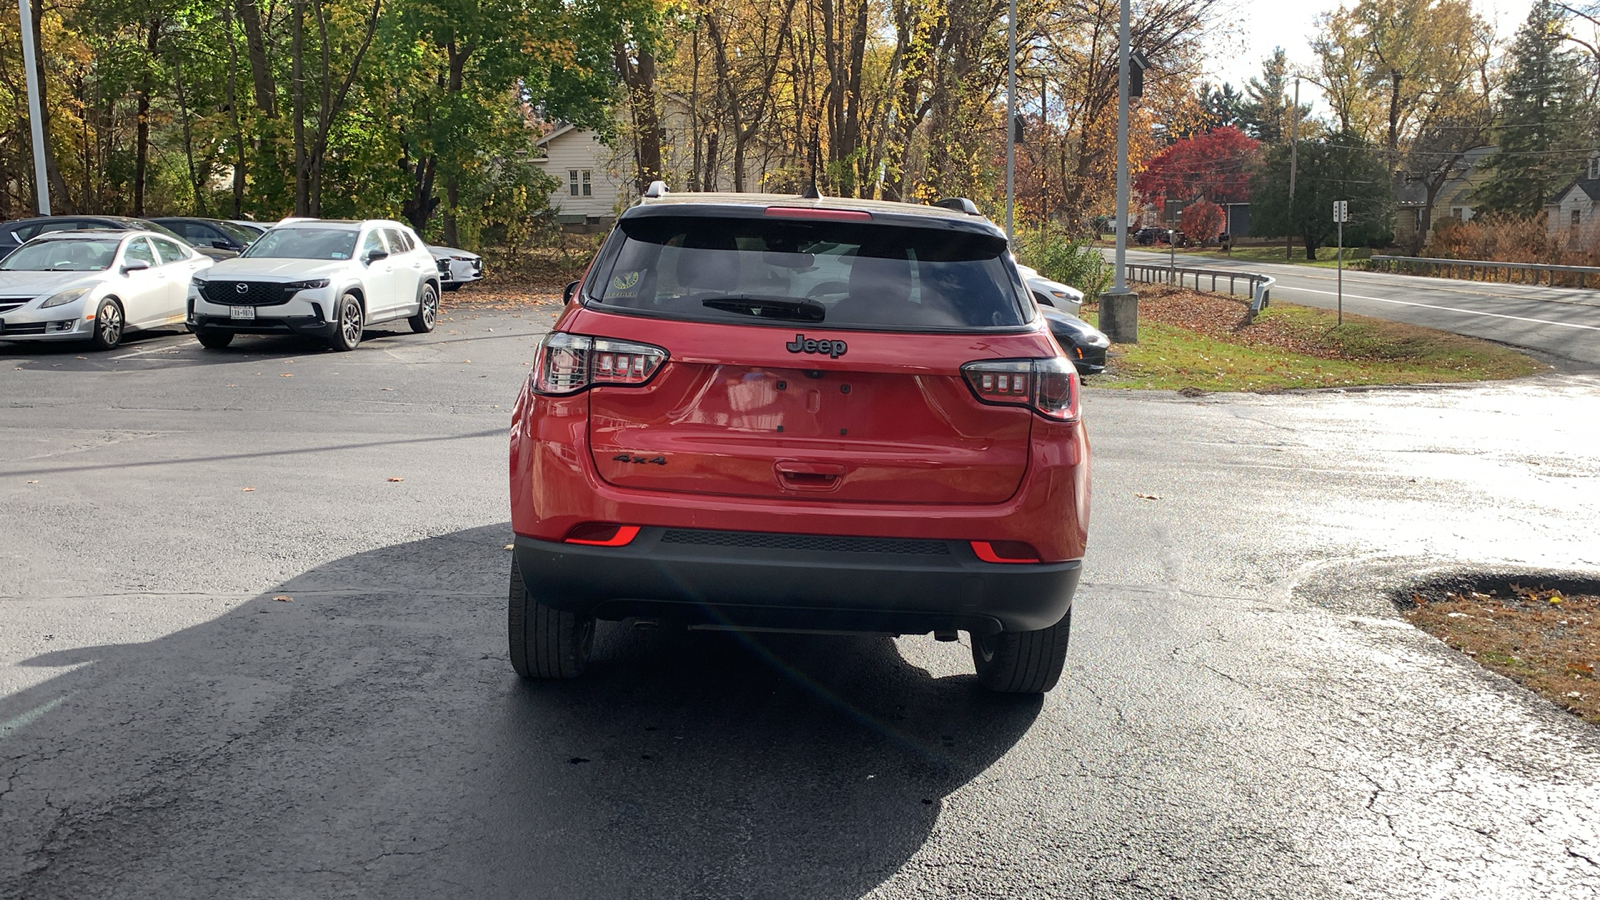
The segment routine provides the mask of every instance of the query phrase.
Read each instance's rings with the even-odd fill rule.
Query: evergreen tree
[[[1375,149],[1356,133],[1342,132],[1322,140],[1299,140],[1298,173],[1292,204],[1289,197],[1290,147],[1286,144],[1271,148],[1251,180],[1251,234],[1268,237],[1291,235],[1301,238],[1308,260],[1316,260],[1317,249],[1333,240],[1337,227],[1333,220],[1333,205],[1336,200],[1348,200],[1351,221],[1344,228],[1345,246],[1381,245],[1391,241],[1394,200],[1389,171]]]
[[[1592,134],[1582,63],[1577,53],[1559,49],[1564,38],[1566,13],[1548,0],[1538,0],[1518,33],[1510,53],[1512,63],[1505,85],[1500,125],[1496,132],[1499,151],[1485,163],[1491,175],[1478,194],[1488,208],[1520,215],[1533,215],[1581,170]]]
[[[1245,103],[1240,111],[1245,132],[1267,145],[1276,145],[1286,141],[1290,128],[1290,82],[1286,52],[1278,46],[1271,56],[1264,59],[1262,78],[1250,78],[1245,87]]]

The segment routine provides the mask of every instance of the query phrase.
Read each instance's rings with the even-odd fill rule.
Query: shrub
[[[1113,274],[1111,265],[1086,238],[1073,238],[1057,225],[1042,228],[1022,229],[1016,233],[1015,253],[1020,262],[1033,267],[1046,277],[1072,286],[1084,292],[1086,301],[1091,302],[1110,286]]]
[[[1197,240],[1204,246],[1219,236],[1226,224],[1226,216],[1221,207],[1211,201],[1203,199],[1184,207],[1180,217],[1180,227],[1191,240]]]
[[[1529,217],[1490,212],[1466,222],[1450,219],[1436,225],[1422,255],[1436,258],[1564,265],[1600,265],[1600,254],[1593,248],[1567,248],[1565,241],[1554,238],[1548,232],[1544,213]]]

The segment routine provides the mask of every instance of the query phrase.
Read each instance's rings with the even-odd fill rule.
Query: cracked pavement
[[[1065,679],[1043,700],[989,696],[974,685],[966,646],[912,638],[774,637],[758,640],[602,626],[592,673],[577,683],[520,685],[504,657],[505,440],[509,409],[550,311],[453,309],[432,336],[377,332],[352,355],[279,340],[244,341],[216,355],[180,335],[146,337],[110,355],[0,346],[0,898],[525,896],[530,897],[1600,897],[1600,733],[1406,625],[1387,598],[1414,579],[1451,572],[1600,571],[1600,376],[1583,370],[1488,386],[1189,398],[1094,389],[1085,398],[1095,465],[1091,540]]]

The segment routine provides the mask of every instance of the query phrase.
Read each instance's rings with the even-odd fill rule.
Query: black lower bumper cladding
[[[1040,630],[1058,622],[1070,609],[1082,563],[995,564],[980,561],[966,542],[884,539],[645,528],[625,547],[602,547],[542,541],[517,535],[514,550],[531,598],[551,607],[616,620],[637,616],[704,625],[778,629],[916,634],[939,630],[963,630],[981,633]]]

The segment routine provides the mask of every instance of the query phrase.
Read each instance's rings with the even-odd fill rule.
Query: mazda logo
[[[237,283],[235,286],[236,293],[243,294],[247,293],[249,289],[248,283]]]

